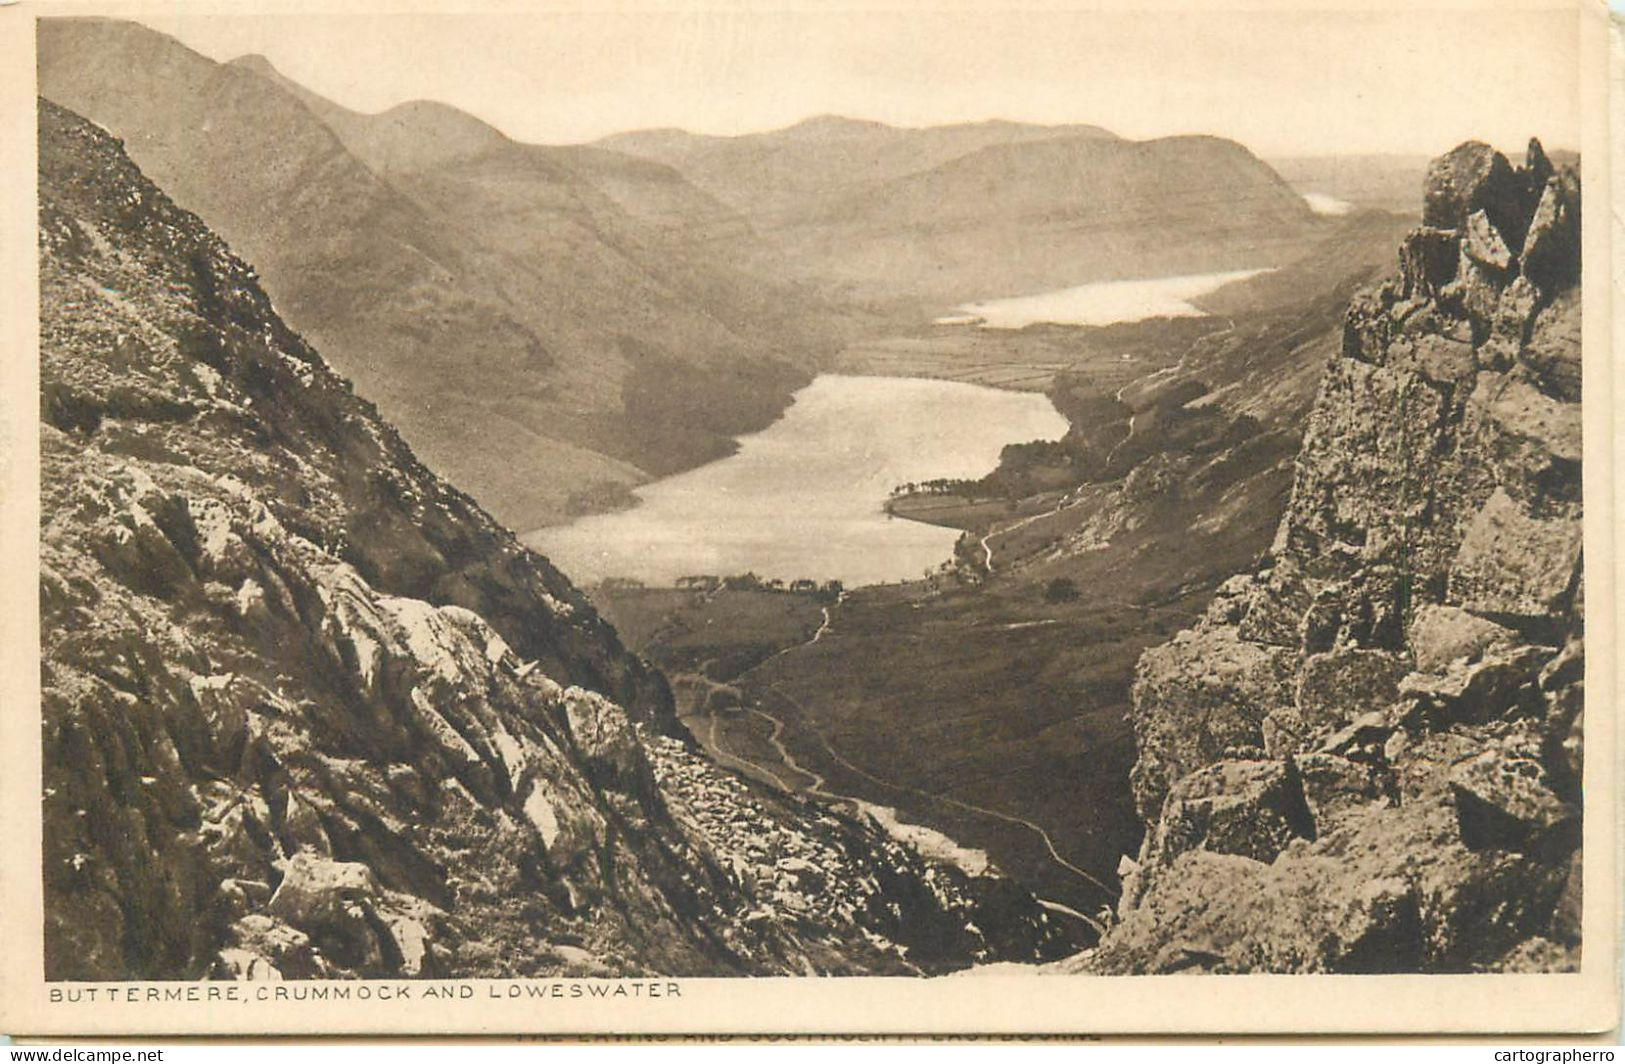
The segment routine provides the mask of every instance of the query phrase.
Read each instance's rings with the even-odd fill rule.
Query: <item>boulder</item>
[[[1406,236],[1400,248],[1399,263],[1403,295],[1408,299],[1433,300],[1456,279],[1460,256],[1457,234],[1447,229],[1435,228],[1424,225]],[[1385,313],[1380,319],[1384,326],[1390,320]],[[1379,362],[1368,355],[1366,360]]]
[[[1272,861],[1293,838],[1314,834],[1298,776],[1291,761],[1221,761],[1185,777],[1173,786],[1163,810],[1148,857],[1152,861],[1167,865],[1180,854],[1195,849],[1237,855],[1265,862]]]
[[[1578,844],[1579,810],[1550,791],[1545,770],[1538,760],[1494,747],[1451,768],[1449,779],[1459,819],[1462,842],[1471,850],[1497,849],[1548,855],[1558,852],[1565,854]]]
[[[1464,247],[1468,255],[1480,266],[1503,272],[1510,272],[1517,259],[1483,209],[1474,211],[1467,219]]]
[[[1481,379],[1473,400],[1486,412],[1491,423],[1510,440],[1526,443],[1550,458],[1578,464],[1582,456],[1582,422],[1579,404],[1558,399],[1541,391],[1523,374],[1487,375]],[[1538,474],[1542,467],[1536,467],[1533,472]]]
[[[1494,335],[1507,338],[1517,347],[1524,343],[1540,303],[1539,292],[1528,278],[1519,275],[1503,291],[1491,323]]]
[[[1397,704],[1383,709],[1367,712],[1323,740],[1315,752],[1348,757],[1358,754],[1365,760],[1369,760],[1373,751],[1384,749],[1401,725],[1403,707]]]
[[[1245,616],[1254,579],[1245,573],[1227,579],[1217,588],[1204,616],[1205,620],[1214,625],[1236,624]]]
[[[1246,642],[1296,649],[1303,639],[1303,617],[1312,605],[1317,590],[1312,588],[1294,561],[1286,560],[1278,563],[1268,574],[1255,580],[1248,590],[1243,615],[1234,628],[1240,639]],[[1278,536],[1276,545],[1285,549]]]
[[[1578,404],[1582,397],[1582,358],[1580,297],[1576,290],[1560,296],[1534,316],[1528,331],[1527,341],[1520,350],[1518,360],[1531,374],[1536,384],[1543,393],[1566,403]]]
[[[1472,324],[1475,338],[1491,334],[1503,294],[1511,279],[1507,272],[1482,265],[1470,255],[1465,241],[1459,251],[1460,257],[1454,281],[1440,292],[1440,298],[1448,304],[1458,306]]]
[[[1155,820],[1171,785],[1187,774],[1222,759],[1228,749],[1262,744],[1261,721],[1273,710],[1290,705],[1290,677],[1296,654],[1288,649],[1239,640],[1234,627],[1201,627],[1181,633],[1171,642],[1146,650],[1138,663],[1133,694],[1133,719],[1139,756],[1131,775],[1137,807],[1144,822]]]
[[[1488,334],[1482,337],[1476,352],[1479,367],[1498,373],[1508,370],[1517,363],[1528,339],[1532,322],[1539,308],[1540,296],[1534,285],[1525,277],[1517,276],[1502,290],[1495,307],[1488,320]]]
[[[1383,796],[1384,790],[1380,773],[1370,762],[1357,762],[1342,756],[1324,752],[1311,752],[1293,757],[1305,803],[1313,822],[1316,837],[1328,834],[1345,815]]]
[[[1344,320],[1341,353],[1343,358],[1381,365],[1385,360],[1385,352],[1394,332],[1394,320],[1390,315],[1387,305],[1389,293],[1384,290],[1356,292],[1351,298]],[[1431,297],[1421,289],[1429,283],[1428,254],[1424,248],[1408,254],[1405,244],[1399,249],[1407,298],[1415,288],[1414,304],[1425,306]],[[1453,270],[1454,254],[1452,250],[1450,260]],[[1447,277],[1441,284],[1449,282]],[[1406,265],[1408,255],[1411,261]]]
[[[378,971],[384,958],[377,930],[380,925],[375,910],[382,891],[371,869],[361,863],[333,861],[305,850],[290,859],[282,881],[267,907],[267,913],[311,937],[322,953],[344,967],[358,971]]]
[[[1417,670],[1424,673],[1439,673],[1458,660],[1475,661],[1491,648],[1516,642],[1516,633],[1503,626],[1454,606],[1425,604],[1417,609],[1408,632],[1407,639]]]
[[[1578,275],[1580,264],[1580,186],[1578,178],[1570,169],[1554,175],[1546,182],[1530,223],[1522,254],[1524,275],[1545,293],[1573,284]]]
[[[1305,735],[1336,728],[1365,713],[1385,707],[1395,698],[1399,681],[1407,669],[1401,654],[1388,651],[1347,648],[1338,648],[1305,658],[1297,680],[1294,703],[1298,718]]]
[[[624,712],[615,704],[595,693],[570,687],[562,693],[563,706],[570,733],[584,760],[589,777],[600,785],[627,795],[653,795],[655,788],[652,771],[636,733]]]
[[[1476,613],[1543,620],[1558,615],[1577,575],[1582,545],[1582,527],[1579,517],[1533,518],[1502,489],[1498,489],[1485,503],[1469,527],[1449,572],[1449,600]]]
[[[1522,247],[1528,222],[1524,185],[1505,157],[1489,145],[1477,141],[1465,143],[1431,163],[1425,179],[1422,223],[1426,226],[1458,231],[1466,228],[1470,215],[1480,211],[1512,248]]]
[[[1481,723],[1535,710],[1537,702],[1534,684],[1539,666],[1553,653],[1550,647],[1520,646],[1486,654],[1478,661],[1454,660],[1440,673],[1411,673],[1400,682],[1401,696],[1425,703],[1439,720],[1458,723]]]
[[[234,922],[227,931],[228,945],[217,955],[213,973],[216,977],[262,981],[279,981],[290,979],[330,978],[335,974],[307,935],[279,920],[263,914],[250,914]]]
[[[1422,937],[1415,891],[1402,873],[1355,877],[1339,876],[1336,862],[1292,850],[1271,866],[1234,856],[1199,850],[1185,853],[1152,884],[1095,951],[1090,969],[1105,974],[1140,974],[1198,970],[1217,972],[1392,972],[1418,969]]]
[[[1424,970],[1462,972],[1494,968],[1499,958],[1530,940],[1544,935],[1551,924],[1551,915],[1563,888],[1564,867],[1531,860],[1523,854],[1499,850],[1471,850],[1457,842],[1447,845],[1414,876],[1424,940]]]
[[[1564,423],[1572,413],[1578,428],[1578,404],[1559,403],[1528,386],[1527,380],[1518,395],[1502,395],[1502,409],[1498,412],[1511,426],[1513,419],[1523,420],[1522,426],[1510,432],[1500,424],[1486,424],[1488,419],[1478,413],[1489,408],[1492,395],[1475,395],[1468,408],[1468,421],[1482,429],[1485,446],[1484,466],[1492,473],[1498,486],[1527,513],[1544,518],[1579,516],[1583,489],[1580,459],[1560,454],[1554,447],[1565,447],[1570,435]],[[1542,423],[1545,411],[1557,416]],[[1534,400],[1520,409],[1518,405],[1526,398]]]
[[[1476,372],[1477,360],[1471,343],[1459,341],[1436,334],[1424,334],[1413,339],[1399,338],[1391,343],[1388,350],[1388,364],[1396,368],[1408,369],[1436,382],[1453,383],[1466,379]]]

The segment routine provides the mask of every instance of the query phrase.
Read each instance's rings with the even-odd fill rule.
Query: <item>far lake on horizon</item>
[[[985,328],[1016,329],[1039,323],[1099,326],[1164,317],[1200,317],[1206,313],[1190,302],[1227,284],[1270,272],[1267,268],[1224,272],[1099,282],[1039,294],[970,303],[957,308],[960,314],[938,319],[937,324],[978,325]]]
[[[752,571],[765,578],[839,580],[850,586],[914,579],[950,558],[959,531],[888,516],[882,506],[896,485],[938,478],[976,478],[992,471],[1005,444],[1062,437],[1068,425],[1045,396],[937,380],[825,374],[800,391],[781,419],[761,432],[743,438],[735,455],[637,489],[640,506],[531,532],[522,537],[580,585],[620,576],[664,586],[685,575],[727,575]]]

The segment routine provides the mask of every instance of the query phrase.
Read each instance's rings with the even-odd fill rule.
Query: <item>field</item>
[[[738,690],[727,682],[781,650],[809,640],[824,622],[824,598],[812,594],[781,591],[723,589],[702,591],[661,588],[598,588],[588,592],[598,610],[609,620],[630,647],[659,664],[671,681],[680,716],[738,704]]]

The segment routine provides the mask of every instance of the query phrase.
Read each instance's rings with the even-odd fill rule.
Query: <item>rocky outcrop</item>
[[[1199,625],[1141,657],[1134,693],[1135,797],[1148,831],[1138,859],[1129,860],[1118,921],[1087,961],[1097,972],[1570,970],[1577,965],[1583,683],[1579,367],[1579,183],[1571,168],[1557,170],[1534,141],[1521,168],[1482,143],[1465,144],[1431,166],[1421,227],[1401,247],[1399,275],[1353,300],[1340,355],[1328,365],[1297,462],[1292,497],[1273,546],[1254,573],[1226,584]]]
[[[800,972],[913,973],[1064,952],[1070,934],[1010,882],[933,865],[863,821],[754,790],[703,760],[673,717],[665,681],[627,651],[568,581],[415,459],[394,432],[274,313],[251,268],[147,181],[102,130],[42,100],[40,118],[43,793],[46,975],[55,979]]]

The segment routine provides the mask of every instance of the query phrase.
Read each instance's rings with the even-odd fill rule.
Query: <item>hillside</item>
[[[940,313],[957,302],[1031,293],[1101,280],[1277,265],[1313,242],[1321,230],[1304,200],[1243,147],[1217,137],[1181,137],[1132,143],[1092,126],[1043,126],[996,122],[913,129],[824,117],[771,133],[719,139],[665,131],[619,135],[601,144],[663,161],[742,212],[795,275],[860,304]]]
[[[1112,133],[1094,126],[1043,126],[1001,120],[921,128],[899,128],[882,123],[825,115],[804,120],[781,130],[735,136],[707,136],[676,130],[643,130],[613,135],[596,142],[599,147],[663,162],[684,174],[691,182],[736,209],[761,230],[774,229],[822,203],[847,197],[871,186],[932,168],[989,146],[1051,139],[1062,136],[1115,139]]]
[[[991,146],[927,170],[888,181],[812,213],[774,235],[793,249],[793,258],[816,261],[821,275],[847,286],[888,285],[895,295],[928,296],[946,302],[1025,294],[1097,281],[1275,265],[1311,240],[1319,228],[1305,202],[1261,162],[1235,143],[1205,136],[1134,142],[1088,137],[1069,137]]]
[[[1266,162],[1300,193],[1328,196],[1359,209],[1375,209],[1408,214],[1413,220],[1419,210],[1419,197],[1429,160],[1426,155],[1369,154],[1313,156],[1271,157]]]
[[[319,346],[433,466],[520,527],[535,527],[641,482],[730,452],[733,437],[768,424],[846,326],[840,315],[774,283],[759,264],[745,271],[737,260],[751,239],[742,219],[665,167],[603,151],[518,144],[473,117],[435,103],[406,104],[379,115],[356,115],[292,85],[259,59],[220,65],[143,26],[108,20],[44,19],[39,22],[40,92],[123,137],[137,163],[254,261],[281,313]]]
[[[1133,694],[1134,796],[1146,833],[1137,858],[1127,861],[1118,923],[1087,962],[1092,971],[1573,971],[1579,962],[1584,674],[1581,497],[1579,178],[1532,143],[1521,169],[1484,144],[1466,143],[1428,167],[1421,223],[1400,249],[1399,274],[1352,302],[1340,348],[1326,370],[1297,461],[1289,506],[1267,555],[1221,588],[1202,620],[1140,658]]]
[[[43,792],[46,978],[69,979],[940,972],[984,960],[1039,960],[1080,944],[1010,881],[929,862],[864,819],[753,787],[702,757],[675,718],[665,681],[628,652],[569,581],[416,459],[405,443],[274,311],[252,268],[144,177],[105,131],[42,99],[40,121]]]

